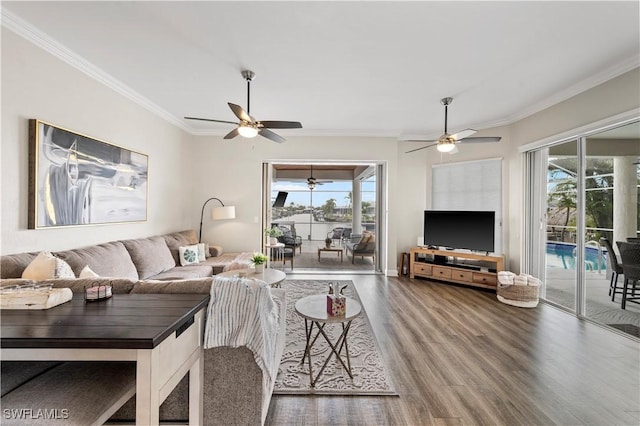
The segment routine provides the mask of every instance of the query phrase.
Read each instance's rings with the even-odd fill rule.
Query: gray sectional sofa
[[[113,293],[209,293],[214,282],[212,275],[221,272],[227,267],[248,265],[249,253],[223,253],[219,247],[212,247],[211,252],[215,255],[195,265],[179,266],[178,247],[198,243],[194,231],[183,231],[166,235],[141,239],[111,242],[53,254],[69,263],[76,276],[87,265],[101,277],[81,279],[58,279],[47,281],[56,287],[68,287],[75,293],[82,293],[86,284],[107,283],[112,285]],[[268,392],[263,391],[263,372],[255,361],[253,353],[246,347],[218,347],[205,350],[204,373],[204,425],[256,425],[263,424],[268,410],[273,384]],[[60,367],[57,363],[12,363],[2,362],[2,396],[9,394],[43,372]],[[188,374],[167,398],[160,408],[161,421],[180,422],[188,420]],[[0,256],[0,285],[14,284],[37,252]],[[272,365],[268,365],[269,374],[275,379],[284,347],[286,301],[284,291],[280,289],[271,289],[271,293],[279,309],[279,324],[275,347],[276,356]],[[135,397],[127,402],[110,420],[116,421],[132,421],[135,416]]]

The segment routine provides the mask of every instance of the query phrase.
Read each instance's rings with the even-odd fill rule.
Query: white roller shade
[[[456,163],[451,163],[432,166],[432,209],[439,210],[486,211],[495,211],[495,253],[502,254],[502,158]]]

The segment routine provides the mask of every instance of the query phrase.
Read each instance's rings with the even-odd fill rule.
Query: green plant
[[[332,243],[332,239],[328,237],[326,239],[325,237],[325,242],[326,244],[330,244]]]
[[[266,228],[264,231],[265,236],[272,237],[276,238],[281,236],[285,234],[278,228],[279,227],[274,226],[270,228]]]
[[[267,256],[262,253],[256,252],[254,252],[250,260],[253,265],[261,265],[265,263],[267,259]]]

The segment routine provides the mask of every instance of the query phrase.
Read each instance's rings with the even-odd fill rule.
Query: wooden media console
[[[415,247],[410,249],[410,278],[421,277],[495,290],[497,286],[497,272],[504,270],[504,256],[486,255],[471,253]],[[436,256],[444,257],[446,261],[441,263],[436,261]],[[468,260],[475,262],[468,264],[463,262]]]

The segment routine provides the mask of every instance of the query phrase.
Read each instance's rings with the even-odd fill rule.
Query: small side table
[[[347,337],[353,319],[360,315],[362,309],[359,302],[350,298],[346,298],[346,311],[344,316],[331,316],[326,311],[326,294],[306,296],[295,303],[295,310],[297,314],[304,318],[305,322],[306,338],[306,347],[300,363],[303,364],[306,356],[308,360],[311,387],[315,387],[316,382],[323,372],[332,356],[335,355],[337,359],[346,370],[350,378],[353,378],[350,361]],[[330,347],[331,352],[325,361],[322,367],[314,379],[312,370],[311,349],[320,335],[322,335]],[[342,327],[342,332],[334,343],[332,343],[324,330],[325,325],[334,323],[340,323]],[[341,353],[344,347],[346,355],[346,365],[342,357]],[[312,339],[314,324],[318,331]]]
[[[284,268],[284,250],[285,244],[279,242],[274,244],[266,243],[265,244],[267,259],[266,267],[270,269],[270,261],[272,257],[274,261],[278,262],[278,261],[282,262]]]

